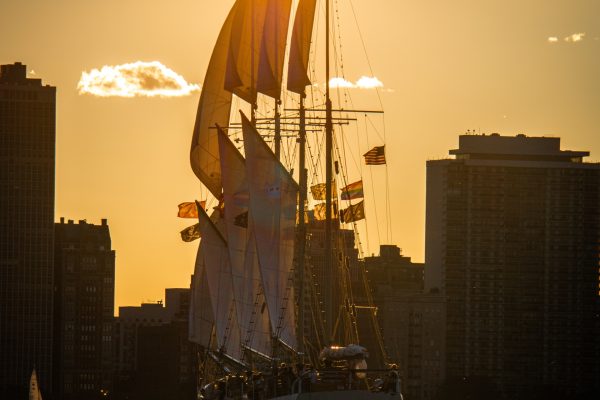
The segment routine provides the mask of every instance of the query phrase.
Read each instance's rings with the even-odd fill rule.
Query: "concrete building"
[[[70,220],[66,222],[62,217],[60,223],[55,224],[55,293],[54,306],[55,310],[54,341],[54,397],[64,400],[91,399],[101,399],[112,391],[113,361],[112,341],[114,320],[115,253],[111,248],[111,240],[107,220],[103,219],[100,225],[92,225],[81,219],[77,224]]]
[[[497,390],[504,398],[516,399],[527,398],[548,392],[567,398],[583,398],[599,386],[598,330],[600,213],[600,165],[583,161],[589,152],[560,150],[560,138],[516,136],[512,137],[494,135],[460,135],[458,149],[449,151],[456,158],[427,162],[425,291],[438,290],[447,298],[446,373],[448,381],[470,379],[490,382],[489,392]]]
[[[438,293],[429,293],[405,294],[399,293],[395,295],[387,296],[379,311],[382,328],[387,349],[392,359],[398,361],[403,380],[403,393],[406,399],[415,400],[425,400],[436,399],[440,388],[445,381],[445,298]]]
[[[423,285],[424,263],[413,263],[410,257],[403,256],[399,247],[392,245],[381,245],[379,256],[365,257],[364,265],[371,290],[373,303],[377,308],[377,316],[382,331],[384,344],[390,359],[398,364],[403,380],[404,395],[410,400],[424,400],[433,399],[444,379],[443,360],[445,344],[444,328],[445,324],[444,299],[439,293],[423,293]],[[373,332],[365,332],[361,337],[361,343],[366,344],[369,349],[377,349],[376,334]],[[363,318],[363,324],[369,323],[368,318]],[[354,292],[361,293],[360,286]]]
[[[42,85],[41,80],[27,78],[25,65],[17,63],[0,67],[0,397],[15,398],[27,395],[30,375],[35,366],[41,390],[44,395],[52,392],[53,256],[54,212],[55,130],[56,87]]]
[[[175,399],[191,398],[195,393],[197,362],[194,344],[188,341],[188,318],[190,303],[190,289],[184,288],[165,289],[165,303],[143,303],[138,307],[133,306],[119,307],[119,315],[117,319],[115,336],[116,346],[116,379],[114,399],[161,399],[167,397]]]

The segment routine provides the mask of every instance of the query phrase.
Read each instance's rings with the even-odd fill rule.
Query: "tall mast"
[[[326,106],[326,120],[325,124],[326,132],[326,194],[325,257],[324,280],[326,288],[325,304],[324,304],[326,320],[325,325],[325,332],[328,337],[324,338],[327,344],[331,344],[333,332],[335,310],[333,310],[333,276],[332,251],[332,167],[333,128],[332,121],[332,105],[330,95],[330,8],[330,1],[326,0]]]
[[[305,305],[304,290],[305,268],[306,228],[305,219],[305,206],[307,199],[307,183],[306,154],[306,135],[305,114],[306,112],[304,102],[306,94],[302,94],[300,100],[299,133],[299,185],[300,189],[299,194],[299,204],[298,211],[299,215],[298,234],[299,236],[297,254],[298,258],[298,318],[298,350],[302,362],[304,362],[304,350],[305,322],[304,311]]]
[[[280,106],[281,100],[275,99],[275,108],[274,121],[275,125],[274,144],[274,151],[277,161],[281,159],[280,155],[281,141],[281,119]]]

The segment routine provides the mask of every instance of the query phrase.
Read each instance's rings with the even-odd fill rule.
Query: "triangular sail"
[[[269,0],[237,0],[239,5],[233,13],[233,22],[226,64],[225,89],[252,104],[256,103],[257,94],[256,85],[258,74],[259,56],[267,5]],[[226,123],[220,126],[227,126]]]
[[[36,372],[34,368],[33,370],[30,378],[29,393],[29,400],[42,400],[41,392],[40,391]]]
[[[232,8],[221,30],[214,48],[206,73],[200,97],[192,139],[190,154],[190,161],[192,169],[201,182],[207,187],[214,196],[218,197],[221,192],[221,184],[218,142],[214,125],[228,126],[229,122],[232,94],[224,89],[225,75],[234,16],[242,3],[247,0],[238,0]]]
[[[217,336],[218,347],[231,357],[238,360],[241,358],[241,340],[233,293],[232,276],[227,245],[222,233],[225,229],[224,220],[220,219],[214,224],[204,210],[199,209],[199,221],[202,238],[202,247],[204,258],[205,268],[215,321],[215,328]]]
[[[219,140],[223,190],[223,197],[225,205],[225,217],[228,247],[232,273],[234,295],[242,339],[244,343],[256,351],[266,354],[271,351],[268,313],[263,312],[258,295],[261,289],[261,281],[252,226],[249,222],[248,214],[249,202],[248,183],[246,176],[245,160],[224,132],[219,128]]]
[[[194,272],[192,279],[190,308],[189,315],[189,340],[206,348],[211,348],[211,339],[213,327],[215,322],[206,272],[204,260],[204,256],[201,241],[198,248]]]
[[[283,342],[292,347],[296,347],[293,285],[290,281],[291,277],[294,249],[296,210],[298,187],[283,165],[279,162],[248,119],[241,112],[250,200],[250,216],[256,236],[256,245],[265,295],[273,331]]]
[[[297,8],[290,45],[290,51],[288,65],[288,75],[287,88],[291,91],[302,95],[305,91],[305,87],[311,84],[308,74],[308,69],[310,49],[316,4],[316,0],[300,0]]]
[[[280,99],[283,68],[291,8],[291,0],[269,0],[266,14],[262,41],[260,49],[260,57],[258,73],[257,91],[273,98]]]

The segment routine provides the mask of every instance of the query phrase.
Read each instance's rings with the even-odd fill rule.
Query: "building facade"
[[[143,303],[139,306],[120,307],[115,330],[116,382],[113,399],[162,399],[166,398],[179,399],[190,399],[195,397],[197,365],[196,346],[188,340],[188,328],[190,300],[190,288],[170,288],[165,290],[165,303]]]
[[[56,87],[42,85],[41,79],[27,79],[26,66],[20,63],[0,66],[0,394],[18,396],[27,393],[30,375],[35,366],[42,394],[51,393],[52,387],[53,260],[54,212],[55,132],[55,111]]]
[[[460,135],[458,149],[449,151],[456,159],[429,161],[427,165],[426,257],[425,291],[437,290],[447,298],[446,375],[449,383],[468,379],[489,384],[487,391],[509,399],[534,398],[541,393],[550,393],[567,398],[582,398],[598,388],[599,373],[598,334],[600,212],[600,165],[582,161],[588,152],[560,150],[560,138],[509,136],[491,135]]]
[[[364,266],[372,296],[372,302],[377,308],[377,315],[383,336],[383,340],[389,359],[397,364],[402,377],[404,395],[410,400],[427,400],[435,398],[438,387],[442,384],[444,377],[443,360],[445,318],[444,308],[445,304],[443,297],[438,293],[423,293],[424,281],[424,263],[413,263],[411,258],[403,255],[400,248],[394,245],[381,245],[379,256],[364,257]],[[371,349],[377,349],[376,333],[366,332],[361,337],[361,342]],[[361,288],[357,287],[354,293],[361,293]]]
[[[55,311],[54,338],[54,389],[55,397],[63,400],[90,399],[101,399],[112,391],[113,361],[113,352],[112,341],[114,321],[115,252],[111,247],[111,240],[107,220],[103,218],[100,225],[92,225],[81,219],[78,223],[62,218],[60,223],[55,224],[55,292],[54,307]]]

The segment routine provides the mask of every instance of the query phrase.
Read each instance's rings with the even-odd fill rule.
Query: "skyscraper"
[[[449,151],[456,159],[429,161],[427,167],[426,259],[425,291],[438,289],[447,298],[446,375],[450,384],[466,378],[489,385],[488,390],[496,389],[503,397],[513,399],[534,398],[542,393],[560,394],[564,398],[589,395],[590,390],[598,389],[599,378],[598,333],[600,214],[600,164],[582,162],[589,152],[560,150],[560,138],[516,136],[510,137],[493,135],[461,135],[458,149]]]
[[[32,369],[36,369],[42,393],[51,392],[52,358],[53,284],[54,190],[55,156],[55,107],[56,87],[42,86],[41,79],[30,79],[26,77],[26,66],[20,63],[0,66],[0,394],[26,394]]]
[[[115,252],[111,248],[111,240],[107,220],[103,219],[100,225],[92,225],[81,219],[77,225],[70,219],[66,224],[63,217],[59,223],[55,224],[55,276],[54,377],[54,395],[63,400],[92,399],[101,399],[112,390],[113,362],[114,293],[115,277]]]

